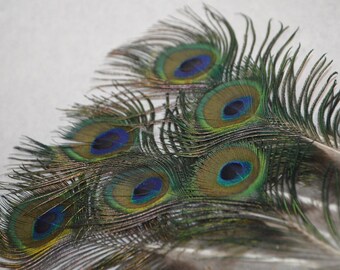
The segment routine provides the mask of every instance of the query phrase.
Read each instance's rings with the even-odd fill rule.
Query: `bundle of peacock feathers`
[[[100,82],[88,105],[76,104],[65,112],[73,124],[61,131],[63,143],[49,146],[29,138],[18,148],[15,158],[19,165],[10,173],[11,183],[0,183],[6,194],[1,197],[0,232],[0,266],[7,269],[270,269],[340,269],[340,108],[340,92],[336,88],[336,73],[329,72],[330,62],[323,56],[315,62],[310,60],[311,53],[301,57],[299,53],[300,48],[289,45],[296,32],[287,35],[285,26],[273,32],[270,21],[263,41],[257,42],[252,20],[245,16],[245,30],[242,40],[237,39],[232,27],[224,17],[210,8],[205,7],[206,18],[202,18],[189,9],[184,9],[181,19],[171,19],[159,23],[144,37],[109,53],[107,69],[100,72]]]

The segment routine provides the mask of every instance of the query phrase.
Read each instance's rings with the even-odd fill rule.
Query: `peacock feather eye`
[[[264,96],[258,84],[248,81],[235,81],[237,82],[226,83],[221,85],[206,93],[199,102],[196,111],[196,117],[199,124],[202,128],[210,130],[216,130],[229,128],[233,128],[246,123],[249,121],[254,120],[261,110],[262,103]]]
[[[225,104],[225,105],[222,111],[222,119],[227,121],[231,121],[237,119],[246,114],[250,109],[253,102],[253,100],[252,96],[242,96],[244,97],[237,98]]]
[[[14,208],[9,220],[8,231],[8,235],[16,247],[24,251],[28,254],[36,254],[42,251],[46,251],[54,246],[63,238],[71,233],[71,229],[67,229],[67,224],[69,224],[74,211],[73,205],[71,205],[60,197],[52,200],[44,199],[28,200],[18,205]]]
[[[176,47],[167,48],[166,50],[161,53],[156,62],[155,70],[158,76],[165,80],[171,81],[173,83],[182,84],[204,80],[208,76],[212,76],[218,71],[218,67],[221,61],[220,56],[217,50],[207,44],[183,44]]]
[[[131,202],[132,202],[137,205],[146,203],[152,200],[158,196],[161,193],[163,185],[162,178],[158,177],[149,177],[151,178],[147,178],[137,185],[133,190],[131,198]]]
[[[232,160],[223,165],[220,170],[217,181],[219,185],[223,186],[224,187],[230,187],[239,184],[249,176],[253,168],[251,163],[247,161],[233,160]]]
[[[33,226],[33,233],[32,238],[35,240],[41,240],[45,239],[49,236],[55,231],[59,229],[62,225],[64,221],[65,217],[64,210],[65,210],[63,206],[59,205],[47,211],[47,212],[36,218],[36,219]]]
[[[125,129],[121,128],[113,128],[108,130],[101,133],[97,136],[95,138],[91,144],[90,152],[94,155],[103,155],[108,154],[117,150],[118,150],[123,147],[129,142],[130,136],[128,132]]]
[[[67,135],[66,138],[75,142],[75,143],[63,149],[70,158],[80,161],[96,161],[112,157],[130,150],[136,141],[138,131],[128,126],[124,126],[122,123],[118,124],[107,120],[87,120],[84,121]]]
[[[112,208],[125,212],[131,213],[145,210],[162,202],[168,198],[171,193],[170,178],[164,171],[147,168],[137,168],[137,169],[125,172],[112,178],[104,189],[104,197],[107,204]]]
[[[197,168],[195,174],[197,187],[200,192],[206,195],[216,197],[223,197],[240,195],[245,196],[250,195],[258,190],[264,182],[266,169],[266,158],[262,152],[251,145],[246,144],[244,145],[224,146],[211,154],[202,161],[197,164]]]

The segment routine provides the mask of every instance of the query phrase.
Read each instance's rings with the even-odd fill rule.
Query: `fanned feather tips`
[[[64,143],[49,146],[29,138],[19,148],[16,158],[20,165],[9,175],[14,181],[1,184],[6,193],[0,200],[0,266],[4,268],[27,269],[227,269],[274,269],[296,268],[301,269],[338,269],[340,265],[340,129],[339,91],[336,82],[336,73],[329,72],[330,62],[323,56],[311,65],[311,53],[301,57],[300,48],[289,45],[296,32],[287,35],[288,28],[281,25],[275,32],[270,21],[263,41],[257,42],[253,22],[244,15],[245,31],[242,39],[238,39],[230,23],[215,10],[205,7],[205,19],[187,8],[182,11],[182,17],[161,22],[151,29],[146,36],[110,52],[106,69],[99,72],[101,82],[88,105],[77,104],[65,111],[73,124],[61,132]]]

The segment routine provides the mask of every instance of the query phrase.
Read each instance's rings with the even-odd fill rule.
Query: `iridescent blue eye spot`
[[[129,134],[124,129],[120,128],[114,128],[109,130],[102,133],[95,138],[91,145],[91,149],[90,150],[92,154],[97,155],[103,155],[108,154],[119,149],[119,148],[123,147],[128,143],[129,139]]]
[[[37,218],[34,224],[33,229],[33,239],[36,240],[42,240],[48,237],[60,227],[64,221],[65,217],[64,211],[64,207],[62,206],[56,206]]]
[[[251,107],[253,100],[254,99],[250,96],[245,96],[233,100],[227,103],[224,107],[222,111],[222,119],[225,120],[234,120],[244,115],[248,112]]]
[[[174,72],[174,76],[178,78],[183,79],[189,78],[196,75],[201,72],[206,70],[210,65],[212,61],[211,56],[207,55],[200,55],[193,57],[186,60],[181,63]]]
[[[250,162],[244,161],[231,161],[225,164],[224,164],[220,171],[217,181],[221,186],[226,187],[232,186],[237,184],[241,182],[248,177],[252,170],[252,166]]]
[[[153,199],[159,195],[161,191],[163,184],[162,179],[157,177],[151,177],[146,179],[135,187],[131,199],[133,203],[138,204],[143,204]]]

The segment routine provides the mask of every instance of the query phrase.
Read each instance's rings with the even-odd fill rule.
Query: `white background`
[[[159,20],[175,13],[180,8],[187,4],[196,11],[202,12],[202,1],[176,0],[129,1],[125,0],[71,1],[62,0],[54,1],[38,0],[22,1],[0,0],[0,147],[0,174],[5,178],[7,158],[13,151],[13,147],[19,144],[23,134],[46,143],[51,143],[56,136],[55,130],[67,124],[61,112],[55,108],[66,108],[76,102],[84,102],[84,96],[94,84],[94,71],[101,68],[107,54],[111,49],[128,42],[142,35],[148,28]],[[236,14],[240,12],[251,17],[254,21],[257,33],[263,37],[268,19],[273,18],[276,23],[280,21],[291,27],[291,31],[300,26],[300,30],[295,40],[302,43],[304,52],[314,48],[314,60],[326,52],[329,59],[334,59],[333,70],[340,70],[340,0],[335,0],[247,0],[205,1],[205,3],[218,9],[232,24],[235,30],[242,38],[245,22]]]

